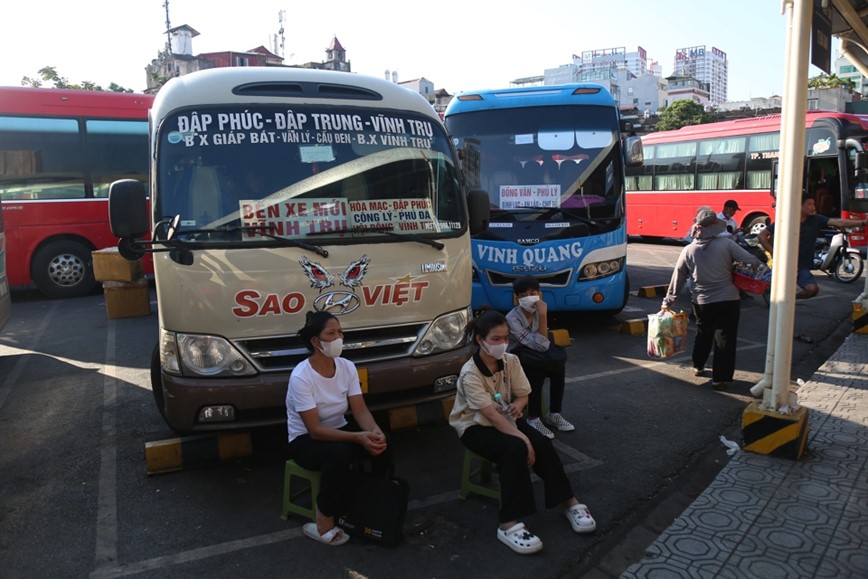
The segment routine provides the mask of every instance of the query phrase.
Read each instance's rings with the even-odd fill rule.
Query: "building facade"
[[[695,46],[676,50],[673,76],[680,77],[692,77],[708,86],[709,98],[711,105],[717,105],[727,101],[728,66],[726,53],[714,46],[708,51],[705,46]]]

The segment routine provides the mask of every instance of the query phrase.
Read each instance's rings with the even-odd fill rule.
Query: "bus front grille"
[[[368,364],[372,362],[409,356],[417,342],[424,332],[427,324],[415,324],[395,327],[352,330],[344,330],[344,346],[342,356],[357,364]],[[288,371],[311,354],[298,335],[238,340],[234,343],[256,367],[261,372]]]
[[[510,274],[506,274],[490,270],[486,270],[486,274],[492,286],[511,286],[515,280],[528,275],[531,275],[537,279],[541,286],[558,287],[566,287],[569,283],[572,272],[571,268],[558,272],[546,272],[542,273],[532,272],[526,272]]]

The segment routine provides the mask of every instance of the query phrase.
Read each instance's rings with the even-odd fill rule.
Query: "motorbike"
[[[861,276],[864,265],[862,257],[859,251],[849,246],[848,229],[833,228],[829,235],[817,238],[815,246],[813,262],[813,269],[820,270],[844,283],[851,283]]]
[[[771,257],[760,244],[758,238],[758,234],[764,226],[762,228],[756,227],[752,228],[749,234],[740,233],[736,236],[735,240],[737,244],[759,259],[765,266],[770,266]],[[767,306],[770,304],[770,289],[767,289],[762,295],[764,301]]]

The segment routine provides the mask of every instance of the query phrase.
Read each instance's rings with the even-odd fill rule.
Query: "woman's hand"
[[[514,403],[508,405],[506,410],[509,416],[516,420],[522,418],[523,414],[521,409],[517,407]]]
[[[535,462],[535,451],[533,446],[529,439],[525,437],[525,442],[527,447],[528,453],[528,463],[527,461],[528,466],[533,466]]]
[[[386,439],[381,431],[364,431],[359,433],[360,442],[368,453],[373,456],[378,456],[385,452],[387,445]]]

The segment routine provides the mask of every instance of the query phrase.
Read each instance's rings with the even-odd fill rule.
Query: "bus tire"
[[[751,232],[752,228],[756,225],[760,224],[768,226],[770,223],[769,216],[762,214],[761,214],[751,216],[745,221],[746,225],[741,229],[747,234]]]
[[[92,261],[91,248],[80,242],[68,240],[50,242],[36,252],[31,264],[31,278],[40,291],[51,298],[61,298],[78,297],[86,295],[93,291],[97,283],[94,277]]]

